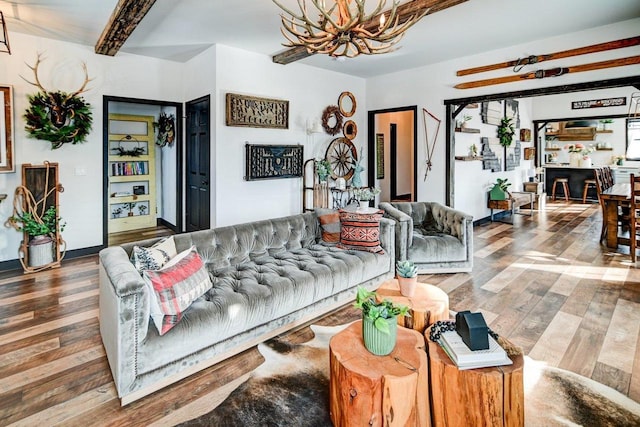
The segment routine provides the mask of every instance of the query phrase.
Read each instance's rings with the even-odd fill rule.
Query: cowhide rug
[[[208,413],[181,424],[181,426],[261,426],[279,426],[332,426],[329,416],[328,376],[329,366],[328,345],[330,337],[346,326],[328,327],[311,325],[316,337],[307,343],[294,345],[275,339],[258,346],[259,350],[267,361],[252,372],[249,378],[229,394],[225,400]],[[640,404],[611,388],[571,372],[552,367],[525,357],[525,425],[530,426],[629,426],[640,427]]]

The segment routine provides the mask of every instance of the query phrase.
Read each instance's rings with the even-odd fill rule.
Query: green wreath
[[[65,143],[77,144],[85,142],[92,126],[92,115],[89,103],[85,102],[84,98],[77,96],[67,99],[69,94],[61,91],[45,93],[41,92],[28,96],[30,106],[24,116],[26,123],[25,129],[29,137],[52,142],[52,149],[60,148]],[[55,126],[51,119],[52,105],[59,105],[65,109],[68,116],[64,125],[60,127]]]

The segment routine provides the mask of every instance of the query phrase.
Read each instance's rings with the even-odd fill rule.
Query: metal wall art
[[[483,123],[496,125],[500,125],[500,122],[504,114],[504,109],[502,101],[491,101],[487,102],[481,102],[481,118]]]
[[[481,140],[482,148],[481,155],[483,159],[483,170],[490,170],[493,172],[501,172],[501,164],[500,160],[494,151],[490,147],[489,137],[482,137]]]
[[[248,96],[230,93],[226,93],[226,125],[229,126],[267,128],[288,129],[289,111],[289,101]]]
[[[266,145],[246,144],[245,167],[245,180],[249,181],[271,179],[303,177],[303,145]]]

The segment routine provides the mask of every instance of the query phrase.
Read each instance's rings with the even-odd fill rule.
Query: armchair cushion
[[[380,208],[384,210],[385,216],[394,220],[396,224],[396,260],[410,259],[415,262],[421,273],[470,271],[473,263],[472,238],[473,228],[472,217],[462,212],[435,202],[396,202],[392,203],[380,203]]]

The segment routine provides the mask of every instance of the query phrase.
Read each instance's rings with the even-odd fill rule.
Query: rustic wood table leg
[[[465,370],[459,370],[438,344],[431,341],[428,337],[429,329],[425,333],[427,343],[432,404],[431,411],[433,426],[462,427],[470,426],[479,427],[524,427],[524,400],[523,371],[524,363],[522,355],[512,357],[513,365]]]
[[[362,322],[355,322],[346,329],[333,337],[330,342],[330,416],[335,427],[388,426],[406,426],[427,427],[431,425],[428,389],[428,370],[423,336],[415,331],[398,327],[398,339],[395,349],[388,356],[376,356],[365,349],[362,337]]]
[[[607,243],[607,247],[616,249],[618,245],[617,239],[618,227],[617,219],[618,217],[618,205],[617,201],[611,200],[605,200],[605,213],[606,217],[602,220],[607,222],[607,233],[606,237]]]
[[[378,300],[388,299],[392,301],[396,304],[408,306],[410,316],[399,316],[398,321],[399,325],[423,333],[426,328],[437,321],[449,319],[449,299],[447,293],[435,286],[418,282],[414,295],[410,297],[401,296],[397,279],[391,279],[382,283],[376,291]]]

